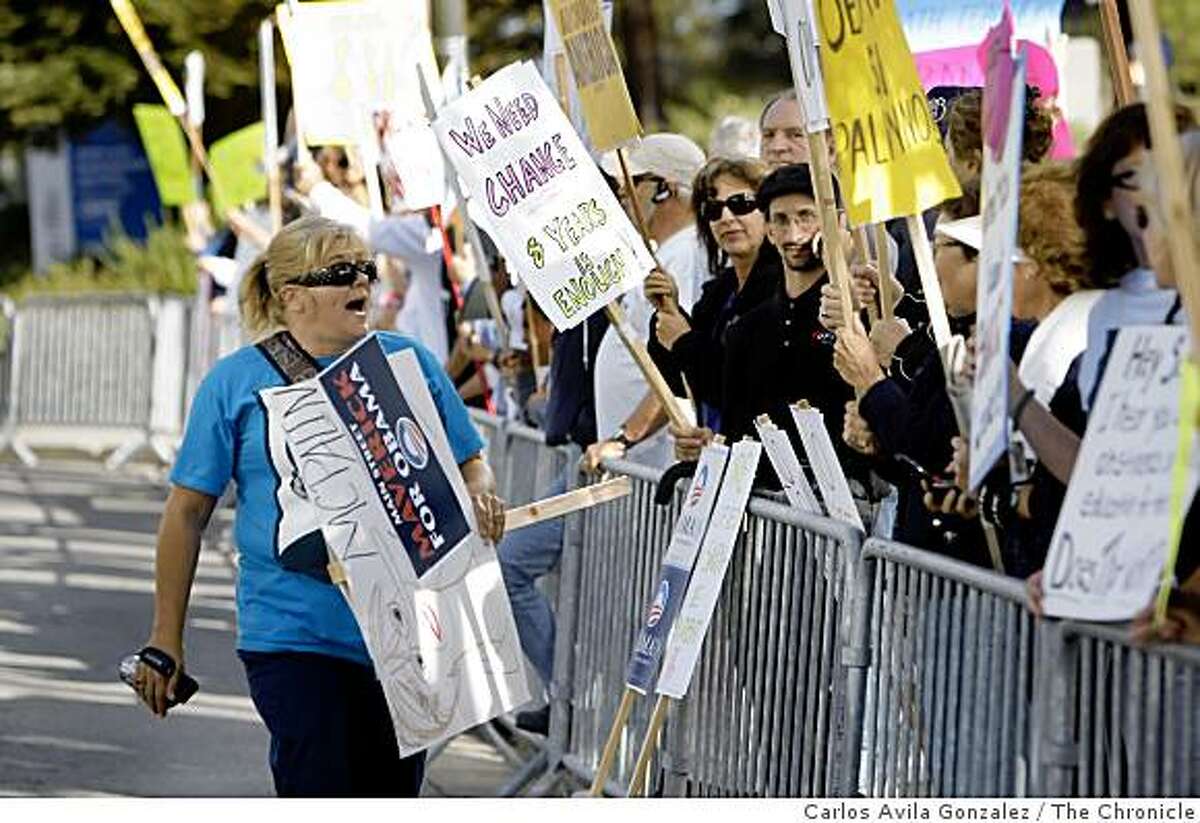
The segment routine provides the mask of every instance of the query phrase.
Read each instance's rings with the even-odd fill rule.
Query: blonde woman
[[[252,698],[271,735],[270,762],[276,792],[282,796],[416,796],[421,789],[424,754],[400,759],[385,699],[353,615],[342,596],[322,570],[326,561],[319,530],[279,547],[282,521],[309,505],[294,468],[273,462],[266,437],[277,424],[268,420],[258,392],[291,382],[285,354],[314,370],[326,366],[366,335],[370,286],[377,273],[367,249],[351,228],[320,217],[306,217],[283,227],[244,278],[239,294],[244,324],[260,343],[242,348],[217,363],[200,386],[190,412],[186,434],[170,478],[172,486],[161,522],[157,542],[154,622],[147,646],[172,660],[168,676],[142,662],[135,682],[141,698],[156,716],[166,716],[184,660],[183,627],[203,530],[229,480],[237,489],[235,540],[239,554],[237,650],[247,673]],[[414,349],[469,491],[483,538],[497,541],[503,531],[503,506],[493,493],[493,474],[481,455],[483,444],[455,390],[435,358],[417,342],[397,334],[379,334],[385,353]]]

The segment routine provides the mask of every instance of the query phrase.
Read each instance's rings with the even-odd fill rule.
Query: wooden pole
[[[264,153],[263,162],[268,184],[268,200],[272,234],[277,233],[282,226],[282,183],[279,165],[277,161],[278,141],[278,129],[276,99],[274,42],[274,25],[269,17],[260,24],[259,33],[260,59],[260,87],[264,128]]]
[[[589,791],[589,795],[593,797],[602,796],[603,790],[614,763],[621,735],[625,728],[637,697],[637,692],[630,688],[626,687],[611,728],[599,763],[595,777]]]
[[[657,739],[666,718],[671,698],[661,694],[657,699],[643,743],[636,762],[626,796],[631,798],[642,794],[647,781],[647,774],[651,758],[657,747]]]
[[[1105,42],[1114,93],[1118,106],[1126,106],[1136,101],[1135,93],[1116,0],[1101,0],[1100,7]],[[1149,0],[1135,0],[1128,4],[1132,15],[1133,7]]]
[[[923,219],[920,215],[910,215],[905,218],[909,233],[936,344],[941,351],[949,343],[951,335],[943,297],[936,272],[931,245],[927,236]]]
[[[541,388],[537,383],[537,369],[541,362],[540,344],[537,338],[532,298],[527,291],[524,296],[524,311],[527,329],[527,344],[530,354],[531,362],[535,375],[535,388]]]
[[[606,306],[606,311],[612,325],[634,359],[650,387],[662,404],[670,422],[678,428],[687,428],[691,426],[691,422],[679,407],[670,388],[650,356],[645,345],[636,335],[629,323],[619,302],[614,301]]]
[[[871,255],[865,226],[859,226],[854,229],[852,234],[855,250],[856,259],[863,265],[871,265],[875,262]],[[880,318],[880,301],[874,300],[867,308],[872,325],[878,322]],[[880,269],[878,283],[881,289],[883,280],[883,273]]]
[[[566,515],[627,496],[632,490],[632,483],[629,477],[623,476],[587,486],[508,510],[505,515],[505,531],[507,532]]]
[[[884,223],[880,222],[873,225],[877,264],[880,272],[879,289],[879,299],[882,320],[893,320],[895,299],[891,292],[891,284],[890,237]]]
[[[854,312],[849,273],[844,250],[842,246],[840,226],[834,193],[826,130],[808,134],[810,153],[810,167],[813,173],[822,228],[823,254],[825,265],[832,282],[838,290],[843,309],[843,323],[847,328],[851,327]]]

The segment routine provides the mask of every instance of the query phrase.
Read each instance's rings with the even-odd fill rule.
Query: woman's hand
[[[473,506],[480,536],[486,541],[498,543],[504,534],[505,522],[505,502],[492,492],[482,492],[471,496]]]
[[[889,368],[899,344],[912,333],[911,328],[907,321],[902,318],[892,318],[892,319],[873,322],[869,337],[878,361],[883,368]]]
[[[852,448],[865,455],[874,456],[879,454],[879,445],[877,439],[866,421],[859,413],[857,400],[846,402],[843,430],[843,439]]]
[[[1043,570],[1039,570],[1026,579],[1026,586],[1027,604],[1029,609],[1035,616],[1040,618],[1044,616],[1043,607],[1044,596],[1043,579]]]
[[[1166,616],[1162,624],[1156,624],[1154,619],[1155,599],[1135,617],[1131,625],[1131,639],[1136,644],[1141,645],[1157,642],[1169,642],[1193,644],[1200,644],[1200,594],[1181,589],[1175,589],[1171,592]]]
[[[615,440],[605,440],[590,445],[585,452],[581,461],[582,468],[588,473],[596,473],[604,459],[621,459],[625,456],[626,448],[622,442]]]
[[[175,698],[175,689],[184,666],[182,639],[153,634],[145,645],[156,647],[170,656],[175,661],[175,668],[170,679],[166,678],[145,663],[139,661],[134,680],[134,688],[139,697],[152,713],[161,718],[166,716],[169,705]]]
[[[682,315],[670,313],[659,312],[657,316],[656,331],[656,336],[658,340],[668,351],[672,350],[677,340],[690,330],[690,324]]]
[[[834,350],[834,365],[844,381],[860,392],[864,392],[885,378],[872,346],[856,316],[852,316],[851,326],[839,329]]]
[[[644,295],[659,312],[680,315],[680,308],[678,302],[678,289],[675,281],[668,273],[656,268],[648,275],[643,284]]]

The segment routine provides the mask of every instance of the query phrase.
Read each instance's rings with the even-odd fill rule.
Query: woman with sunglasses
[[[716,158],[708,162],[698,174],[693,185],[692,205],[713,277],[705,285],[689,316],[671,303],[656,311],[651,327],[650,354],[678,394],[684,394],[683,377],[700,407],[699,427],[686,431],[673,429],[678,459],[694,459],[703,442],[722,429],[719,410],[723,396],[724,337],[726,328],[751,309],[773,296],[783,276],[778,254],[765,239],[765,221],[754,194],[769,169],[761,160]]]
[[[283,435],[281,421],[269,419],[258,393],[299,376],[277,346],[284,346],[293,360],[323,369],[367,334],[367,308],[375,267],[364,244],[349,227],[318,217],[306,217],[285,226],[247,273],[239,290],[244,327],[261,343],[242,348],[217,363],[203,381],[192,404],[185,437],[170,477],[172,485],[158,532],[154,624],[147,644],[175,662],[170,679],[142,663],[134,687],[153,713],[165,717],[184,661],[183,628],[203,530],[229,480],[236,482],[238,652],[247,672],[252,698],[271,735],[270,764],[277,793],[282,796],[417,796],[423,779],[424,755],[400,759],[388,707],[351,609],[323,570],[327,561],[319,529],[281,547],[281,534],[296,534],[282,524],[315,521],[299,469],[273,458],[266,441]],[[482,537],[497,541],[503,530],[503,506],[493,493],[493,474],[481,455],[483,444],[446,374],[430,353],[417,342],[392,332],[378,335],[385,353],[414,350],[472,498]]]

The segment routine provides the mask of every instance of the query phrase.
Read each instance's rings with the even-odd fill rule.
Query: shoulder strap
[[[321,371],[315,360],[307,353],[287,330],[282,330],[258,343],[257,347],[263,355],[289,384],[298,383],[316,376]]]

